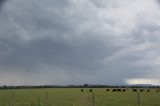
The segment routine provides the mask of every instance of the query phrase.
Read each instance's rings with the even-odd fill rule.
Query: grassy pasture
[[[81,88],[52,88],[48,89],[12,89],[0,90],[0,106],[93,106],[93,92],[89,92],[89,89],[85,88],[83,92],[81,92]],[[137,93],[138,92],[133,92],[130,88],[128,91],[124,92],[112,92],[111,89],[107,93],[105,88],[95,88],[93,89],[94,93],[94,106],[138,106]],[[140,100],[141,106],[160,106],[160,91],[158,94],[155,89],[151,89],[151,91],[149,92],[145,92],[147,91],[140,92]]]

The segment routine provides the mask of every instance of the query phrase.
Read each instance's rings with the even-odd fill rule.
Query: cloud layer
[[[128,0],[85,0],[14,0],[9,0],[0,7],[3,7],[0,12],[0,80],[1,84],[21,85],[30,84],[82,84],[86,83],[93,84],[125,84],[127,79],[159,79],[160,49],[159,45],[160,23],[160,4],[158,0],[136,0],[132,1]],[[0,4],[2,4],[1,0]]]

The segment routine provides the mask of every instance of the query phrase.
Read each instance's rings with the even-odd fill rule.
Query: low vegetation
[[[124,88],[97,88],[49,88],[43,88],[39,89],[1,89],[0,92],[0,106],[140,106],[160,106],[160,94],[159,90],[151,88],[146,89],[144,88],[134,88],[136,89],[128,88],[130,89]]]

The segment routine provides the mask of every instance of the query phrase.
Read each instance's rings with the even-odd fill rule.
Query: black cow
[[[140,92],[143,92],[144,90],[145,89],[140,89]]]
[[[81,89],[81,93],[82,92],[85,90]]]
[[[117,92],[121,92],[121,89],[117,89]]]
[[[149,88],[147,91],[148,92],[150,92]]]
[[[112,92],[116,92],[116,89],[113,89]]]
[[[133,89],[133,92],[137,92],[137,89]]]
[[[90,89],[89,92],[92,92],[94,90]]]
[[[126,92],[126,89],[123,89],[122,92]]]
[[[107,92],[111,90],[110,89],[106,89]]]

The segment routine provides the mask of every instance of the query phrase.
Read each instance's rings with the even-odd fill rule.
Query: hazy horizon
[[[103,84],[112,85],[135,84],[149,84],[160,85],[160,32],[160,0],[82,0],[0,0],[0,76],[0,85],[57,85],[80,84]]]

